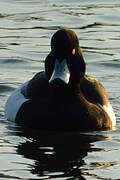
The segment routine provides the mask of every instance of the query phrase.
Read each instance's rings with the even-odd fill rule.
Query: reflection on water
[[[1,11],[0,9],[0,179],[5,180],[21,180],[52,179],[65,180],[63,179],[88,180],[98,180],[96,179],[111,180],[120,179],[120,122],[120,82],[120,73],[119,69],[120,65],[120,34],[119,30],[120,24],[120,0],[111,0],[107,1],[103,0],[51,0],[5,0],[5,1],[0,2]],[[110,101],[115,111],[117,119],[117,128],[115,131],[101,132],[95,132],[90,134],[72,133],[64,133],[36,132],[29,129],[24,129],[4,119],[4,105],[9,95],[22,83],[33,77],[34,74],[44,69],[44,60],[50,49],[50,39],[54,32],[61,27],[67,27],[71,28],[77,32],[86,62],[87,66],[87,72],[100,80],[107,89]]]
[[[81,167],[85,165],[84,158],[84,157],[88,155],[88,152],[97,151],[102,151],[102,149],[92,147],[91,143],[105,139],[107,137],[100,135],[91,135],[76,133],[72,133],[63,132],[59,133],[51,132],[41,132],[32,131],[29,129],[23,129],[18,133],[17,134],[18,136],[22,136],[27,138],[26,142],[20,143],[17,147],[17,153],[23,156],[26,158],[34,160],[33,164],[30,168],[31,173],[35,174],[42,178],[51,178],[49,179],[55,178],[66,177],[70,179],[74,179],[77,178],[82,179],[86,179],[83,177],[84,173],[84,172],[81,171]]]

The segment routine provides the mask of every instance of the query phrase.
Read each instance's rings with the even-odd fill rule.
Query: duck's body
[[[100,112],[98,118],[98,114],[93,108],[93,116],[89,115],[89,110],[84,106],[79,99],[79,93],[77,98],[73,92],[72,87],[60,89],[51,87],[48,83],[47,79],[44,72],[39,72],[41,73],[36,74],[34,78],[28,82],[24,84],[20,88],[16,90],[7,102],[6,107],[11,107],[6,109],[10,112],[7,112],[8,117],[7,118],[18,123],[29,127],[34,128],[45,130],[78,130],[85,131],[107,129],[112,129],[112,127],[115,127],[115,118],[113,110],[108,100],[107,94],[105,88],[96,80],[93,77],[85,75],[81,83],[81,89],[83,94],[87,100],[91,103],[97,104]],[[18,100],[18,105],[12,106],[9,104],[17,102]],[[109,116],[105,110],[112,112]]]
[[[66,83],[64,83],[64,77],[62,77],[62,81],[58,79],[58,74],[63,73],[59,68],[59,64],[66,68],[66,60],[62,61],[63,60],[58,61],[53,53],[50,53],[46,59],[45,72],[41,72],[35,75],[32,80],[31,80],[18,89],[17,94],[13,93],[13,94],[8,100],[6,104],[6,115],[7,119],[11,119],[18,123],[29,127],[36,128],[44,130],[80,130],[84,131],[97,130],[112,129],[115,125],[115,116],[112,107],[109,102],[107,94],[105,88],[94,78],[84,74],[85,66],[81,59],[79,63],[79,53],[76,55],[72,55],[70,60],[67,62],[68,68],[66,71],[70,70],[70,81],[66,76]],[[17,109],[10,107],[11,102],[15,101],[14,102],[18,101]],[[80,76],[78,71],[81,67]],[[73,66],[76,67],[74,72]],[[53,75],[52,74],[53,71],[55,71]],[[17,100],[21,98],[23,100]],[[56,73],[57,69],[59,72]],[[80,68],[78,67],[80,63]],[[64,30],[65,32],[68,30]],[[54,46],[52,43],[52,47]],[[78,61],[78,65],[76,62]],[[55,66],[55,70],[53,70]],[[15,113],[14,115],[11,113]]]

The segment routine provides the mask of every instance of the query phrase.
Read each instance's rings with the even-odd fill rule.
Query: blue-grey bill
[[[66,59],[64,59],[61,63],[60,61],[56,59],[55,66],[53,73],[49,81],[49,83],[50,83],[56,79],[60,79],[61,80],[67,84],[69,83],[70,73],[70,72],[67,65]]]

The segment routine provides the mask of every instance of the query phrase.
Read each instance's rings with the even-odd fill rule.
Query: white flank
[[[16,116],[18,111],[24,102],[26,102],[28,99],[27,100],[21,92],[24,87],[29,83],[27,82],[23,84],[13,92],[13,93],[8,99],[5,106],[5,118],[6,118],[11,121],[15,121]]]
[[[112,126],[115,127],[116,125],[116,119],[115,114],[113,110],[112,106],[109,102],[107,106],[105,105],[103,105],[103,107],[108,114],[112,122]]]

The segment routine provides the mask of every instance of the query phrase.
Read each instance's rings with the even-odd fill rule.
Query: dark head
[[[48,79],[49,83],[51,83],[56,82],[54,81],[61,82],[66,84],[73,83],[79,83],[82,78],[84,77],[85,71],[85,62],[80,49],[79,45],[79,41],[77,36],[75,32],[69,29],[60,29],[52,36],[51,43],[51,51],[49,55],[47,57],[45,61],[45,69],[46,75]]]

